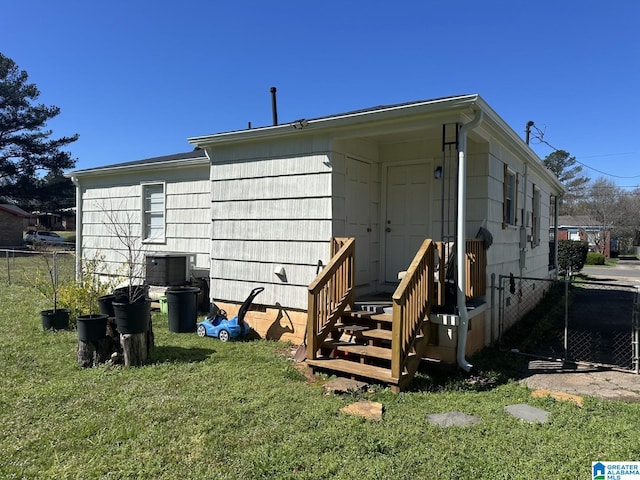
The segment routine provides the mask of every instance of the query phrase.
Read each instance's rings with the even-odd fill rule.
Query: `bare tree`
[[[587,191],[587,195],[585,200],[581,202],[578,208],[590,219],[597,231],[590,239],[596,246],[597,251],[601,253],[605,253],[606,244],[611,239],[611,233],[621,224],[622,218],[620,207],[621,191],[613,182],[604,178],[599,178],[590,185]]]
[[[142,242],[139,230],[140,226],[140,220],[136,214],[130,210],[122,208],[112,208],[113,206],[102,205],[100,208],[106,220],[105,227],[110,234],[115,238],[122,248],[122,250],[116,250],[124,260],[125,275],[127,284],[126,288],[129,302],[134,302],[145,296],[145,289],[143,288],[144,278],[143,271],[145,256],[145,247]]]

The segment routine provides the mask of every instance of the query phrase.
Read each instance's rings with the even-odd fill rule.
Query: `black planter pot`
[[[77,324],[78,338],[80,341],[87,342],[98,340],[106,336],[107,314],[90,314],[88,315],[82,315],[77,317]]]
[[[151,299],[147,298],[143,298],[139,301],[131,303],[123,302],[119,297],[113,303],[115,320],[119,334],[134,334],[146,332],[149,324]]]
[[[112,302],[119,303],[128,303],[132,298],[135,303],[146,300],[149,296],[149,285],[133,285],[131,288],[127,287],[122,287],[118,288],[113,291],[115,298]]]
[[[47,310],[41,311],[41,317],[42,325],[44,330],[60,330],[67,329],[69,325],[69,318],[70,314],[69,310],[65,309],[58,309],[56,310]]]
[[[115,300],[116,296],[112,294],[101,296],[97,298],[100,313],[108,316],[109,317],[114,317],[114,313],[113,302]]]

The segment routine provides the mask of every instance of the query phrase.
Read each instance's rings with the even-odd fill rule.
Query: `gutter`
[[[459,141],[458,166],[458,199],[456,263],[457,271],[456,280],[458,313],[460,320],[458,330],[458,338],[456,360],[458,365],[468,373],[473,366],[465,359],[469,317],[466,305],[466,294],[464,290],[466,285],[466,182],[466,171],[467,161],[466,157],[467,141],[467,132],[478,126],[483,119],[483,110],[478,110],[473,120],[463,125],[460,130]]]
[[[75,267],[76,280],[79,281],[82,273],[82,226],[83,222],[82,195],[82,191],[79,178],[75,175],[69,177],[75,186],[76,188],[76,244]]]

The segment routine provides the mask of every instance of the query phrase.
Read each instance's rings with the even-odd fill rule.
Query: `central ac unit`
[[[146,256],[146,268],[145,275],[147,284],[155,286],[175,286],[184,285],[189,283],[189,267],[188,260],[189,256],[186,254],[164,253],[158,253]]]

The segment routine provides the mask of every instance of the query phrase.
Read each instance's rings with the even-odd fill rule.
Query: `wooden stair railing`
[[[487,253],[482,239],[466,239],[466,271],[467,283],[465,292],[468,299],[483,297],[486,293],[486,287]]]
[[[311,360],[317,359],[317,351],[333,328],[336,322],[347,307],[352,307],[354,302],[355,266],[355,238],[334,238],[331,242],[331,251],[332,257],[328,265],[321,271],[308,288],[307,350],[307,358]]]
[[[486,280],[487,258],[486,250],[482,239],[467,239],[465,243],[466,253],[465,257],[466,279],[465,294],[468,299],[483,297],[486,293],[487,284]],[[455,253],[456,249],[455,245],[442,242],[436,242],[436,247],[440,261],[438,272],[436,279],[438,286],[435,301],[435,305],[441,306],[445,304],[445,288],[447,281],[454,281],[455,271]]]
[[[422,244],[400,284],[393,295],[392,357],[391,366],[391,376],[399,380],[404,373],[408,373],[406,381],[411,381],[419,362],[420,355],[412,355],[416,360],[413,365],[407,365],[415,346],[416,338],[421,331],[422,323],[428,317],[435,298],[434,289],[435,242],[427,238]]]

